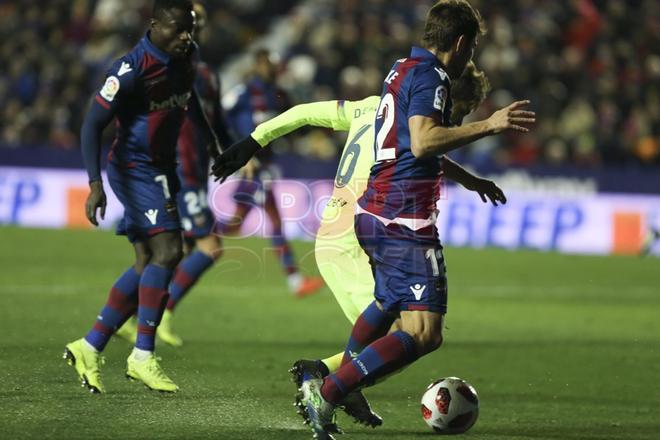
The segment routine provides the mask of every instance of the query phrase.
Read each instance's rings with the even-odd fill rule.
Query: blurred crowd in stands
[[[481,118],[516,99],[529,98],[538,116],[537,126],[531,134],[492,137],[476,143],[458,154],[459,158],[477,165],[492,163],[505,166],[572,164],[587,167],[603,165],[660,165],[660,2],[652,0],[470,0],[483,14],[488,30],[475,53],[475,63],[487,73],[493,88],[486,102],[473,118]],[[38,0],[0,1],[0,147],[26,147],[47,144],[64,149],[78,149],[78,132],[91,92],[102,83],[102,77],[111,60],[129,49],[141,36],[150,12],[151,0],[49,0],[46,7]],[[314,0],[304,1],[228,0],[206,2],[209,10],[209,31],[202,52],[207,62],[219,68],[232,56],[246,51],[256,38],[267,33],[274,19],[286,17],[292,39],[287,50],[279,54],[282,60],[280,85],[289,92],[292,103],[324,99],[357,99],[380,92],[382,80],[394,61],[408,54],[411,44],[417,43],[430,0]],[[292,144],[303,153],[313,152],[327,159],[335,159],[337,149],[327,136]],[[310,149],[306,142],[318,142],[326,147]],[[313,9],[297,7],[299,3],[312,4]]]

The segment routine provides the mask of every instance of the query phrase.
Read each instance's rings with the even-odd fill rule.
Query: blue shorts
[[[181,228],[175,200],[179,187],[179,181],[174,168],[170,171],[163,170],[147,164],[138,163],[133,167],[121,167],[109,161],[107,168],[108,181],[113,191],[124,208],[124,214],[117,227],[117,235],[126,235],[131,242],[143,241],[159,233],[167,231],[177,231]]]
[[[264,206],[267,196],[272,194],[272,181],[279,177],[279,172],[272,166],[266,165],[255,171],[255,175],[252,180],[245,179],[241,179],[234,192],[233,199],[237,204],[243,204],[253,206]]]
[[[215,218],[208,205],[208,199],[206,187],[194,186],[185,186],[177,193],[177,204],[184,235],[185,237],[194,239],[201,238],[211,235],[214,231],[215,223]]]
[[[391,312],[420,310],[436,312],[444,314],[447,310],[447,280],[442,247],[438,238],[437,231],[434,226],[415,231],[396,224],[385,225],[375,217],[367,214],[358,214],[355,221],[356,232],[360,245],[369,257],[375,281],[375,297],[385,310]]]

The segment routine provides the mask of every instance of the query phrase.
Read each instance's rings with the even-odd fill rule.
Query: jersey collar
[[[145,35],[141,41],[146,50],[152,54],[157,59],[164,64],[168,64],[171,58],[165,52],[158,48],[151,42],[150,37],[150,33],[148,30]]]
[[[413,58],[421,58],[434,60],[437,63],[439,63],[435,55],[426,49],[421,47],[413,46],[411,52],[410,57]]]
[[[424,48],[413,46],[411,51],[410,58],[419,58],[424,59],[430,61],[434,64],[439,67],[444,71],[446,69],[443,63],[431,52]],[[447,74],[447,79],[451,84],[451,80]]]

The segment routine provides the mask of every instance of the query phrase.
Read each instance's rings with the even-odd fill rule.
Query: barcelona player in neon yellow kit
[[[334,182],[334,191],[324,210],[316,239],[316,260],[322,275],[349,321],[354,322],[365,307],[373,301],[373,280],[367,256],[359,246],[353,227],[353,220],[356,200],[364,190],[373,161],[372,145],[374,136],[373,122],[379,101],[379,96],[373,96],[360,101],[334,101],[305,104],[295,107],[281,116],[258,126],[251,136],[262,146],[268,145],[272,140],[301,125],[309,125],[330,127],[335,130],[348,131],[348,141],[345,146]]]

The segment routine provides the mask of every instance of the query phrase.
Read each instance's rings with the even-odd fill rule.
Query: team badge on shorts
[[[410,285],[410,289],[414,295],[416,300],[419,301],[422,297],[423,294],[426,289],[427,286],[418,283],[411,286]]]

